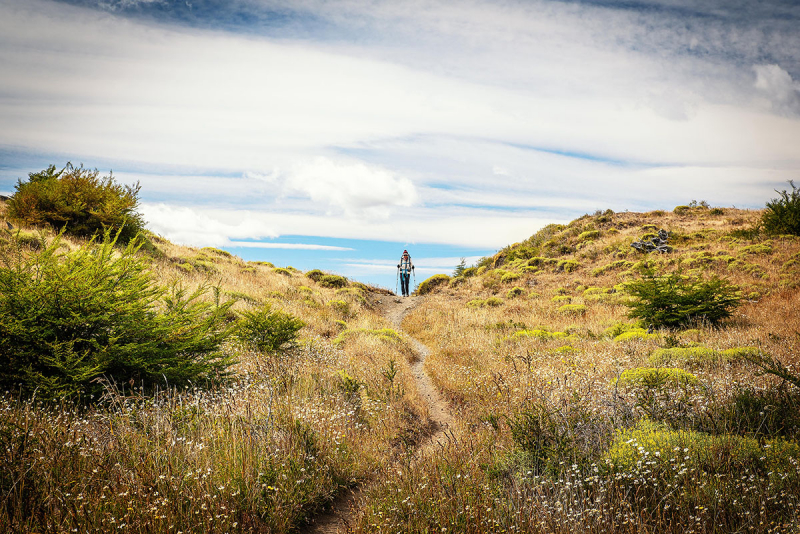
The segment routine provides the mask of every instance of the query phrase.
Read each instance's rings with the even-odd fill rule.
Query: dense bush
[[[121,251],[114,251],[115,240],[106,233],[102,244],[90,243],[73,252],[62,255],[59,237],[36,251],[29,251],[17,243],[12,234],[0,247],[0,385],[30,393],[36,390],[39,397],[54,398],[92,392],[100,388],[96,379],[104,376],[112,380],[150,383],[167,381],[172,385],[205,379],[224,372],[230,361],[218,348],[229,332],[224,326],[224,318],[230,304],[209,304],[201,300],[206,287],[190,293],[177,287],[165,288],[157,285],[143,260],[135,255],[136,248],[132,243]]]
[[[323,287],[334,288],[340,288],[347,287],[348,283],[347,278],[337,275],[324,275],[318,279],[318,283]]]
[[[57,229],[65,228],[66,233],[83,237],[99,236],[106,230],[116,234],[119,242],[127,243],[143,230],[144,222],[137,210],[140,184],[130,186],[118,184],[111,174],[101,178],[97,170],[92,171],[68,164],[59,172],[53,164],[39,173],[30,173],[27,181],[19,180],[14,194],[8,202],[8,213],[11,218],[28,225],[50,225]]]
[[[766,209],[762,217],[762,226],[765,231],[770,234],[783,234],[800,235],[800,190],[794,185],[793,181],[788,181],[793,191],[787,192],[786,190],[778,191],[780,198],[769,201],[766,205]]]
[[[237,337],[255,350],[270,353],[277,353],[285,351],[293,347],[296,343],[297,333],[305,324],[297,318],[289,314],[279,311],[272,311],[271,306],[267,305],[255,311],[247,311],[243,313],[235,328]]]
[[[680,271],[664,275],[658,275],[652,268],[644,266],[642,279],[627,283],[625,291],[635,298],[625,303],[630,309],[629,315],[655,327],[674,328],[687,325],[699,320],[706,321],[711,324],[716,324],[731,315],[732,310],[739,305],[740,298],[737,287],[725,280],[715,276],[707,280],[682,276]]]
[[[429,293],[439,286],[448,284],[450,280],[449,276],[445,274],[437,274],[430,277],[418,285],[417,292],[419,295],[423,295]]]

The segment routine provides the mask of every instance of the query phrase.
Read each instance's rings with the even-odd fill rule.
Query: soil
[[[405,334],[417,356],[410,366],[421,398],[426,402],[430,418],[435,424],[436,429],[429,439],[420,445],[419,452],[423,455],[440,443],[447,439],[446,433],[452,420],[452,415],[447,404],[443,399],[424,367],[425,360],[430,351],[427,347],[414,338]],[[358,505],[360,489],[354,488],[341,493],[332,504],[331,510],[316,517],[306,531],[310,534],[330,534],[345,533],[351,530],[351,524]],[[381,294],[372,296],[371,303],[379,313],[389,320],[395,330],[402,332],[402,319],[421,302],[424,297],[398,297],[394,295]]]

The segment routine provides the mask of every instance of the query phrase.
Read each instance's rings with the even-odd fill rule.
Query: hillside
[[[759,368],[754,361],[797,377],[800,337],[800,239],[791,236],[765,237],[751,230],[761,212],[698,206],[646,213],[600,213],[546,228],[451,278],[437,274],[407,300],[332,274],[242,260],[221,250],[180,247],[154,235],[138,253],[160,285],[217,286],[204,300],[234,300],[226,319],[233,326],[249,312],[268,308],[303,320],[296,347],[274,352],[259,351],[231,336],[221,349],[236,360],[229,379],[177,388],[171,385],[107,384],[99,404],[44,403],[9,391],[3,396],[0,424],[2,446],[0,531],[262,532],[795,532],[800,516],[800,393],[797,386]],[[644,261],[661,273],[677,271],[688,277],[721,277],[735,283],[743,300],[732,316],[716,324],[701,319],[676,330],[649,326],[628,318],[629,282],[640,279]],[[46,229],[14,228],[4,238],[21,240],[29,255],[41,248],[37,235],[53,236]],[[669,253],[635,251],[630,242],[655,237],[661,228],[668,232]],[[88,246],[85,240],[64,237],[64,252]]]

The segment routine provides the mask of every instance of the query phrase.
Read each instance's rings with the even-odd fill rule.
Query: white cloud
[[[141,204],[140,209],[151,230],[177,243],[198,246],[223,246],[230,243],[230,239],[256,239],[268,237],[277,237],[276,233],[261,221],[245,212],[235,211],[209,213],[197,208],[174,206],[162,203],[156,204]]]
[[[410,207],[417,199],[417,193],[414,186],[410,180],[386,169],[357,162],[339,162],[320,157],[294,166],[285,180],[284,188],[288,192],[297,192],[306,196],[316,203],[329,206],[350,216],[373,218],[389,218],[392,208],[401,206]]]
[[[251,248],[270,249],[306,250],[344,251],[351,251],[355,249],[347,247],[334,246],[314,244],[288,243],[256,242],[240,241],[230,241],[226,244],[231,247]]]
[[[773,109],[781,113],[795,114],[800,113],[800,82],[794,81],[789,73],[778,65],[774,64],[767,65],[757,65],[753,67],[756,73],[755,87],[768,98],[770,104]]]

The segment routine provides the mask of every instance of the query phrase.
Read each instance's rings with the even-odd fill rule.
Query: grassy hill
[[[406,519],[408,531],[423,531],[426,524],[462,524],[464,531],[591,532],[793,531],[798,523],[800,406],[797,378],[800,367],[800,239],[795,236],[762,236],[752,229],[762,216],[760,211],[681,206],[672,212],[626,213],[605,212],[546,227],[522,243],[511,245],[454,278],[439,276],[422,287],[426,300],[404,321],[404,329],[433,349],[425,364],[438,386],[458,408],[465,435],[424,471],[411,473],[399,485],[405,491],[372,496],[392,503],[372,510],[399,520],[390,510],[409,498],[408,508],[423,507],[422,519]],[[628,317],[626,284],[641,277],[640,268],[647,261],[663,276],[676,271],[689,278],[721,277],[737,284],[742,300],[730,319],[714,325],[700,319],[679,329],[650,328]],[[631,242],[654,237],[660,228],[669,232],[669,253],[641,253],[631,247]],[[753,360],[774,371],[789,369],[795,385],[759,368]],[[432,509],[428,502],[447,503]]]
[[[98,398],[50,402],[9,388],[0,401],[0,530],[23,532],[287,532],[307,530],[307,522],[346,488],[361,485],[350,528],[356,532],[794,532],[800,519],[800,391],[790,380],[798,375],[800,336],[800,238],[789,236],[764,236],[752,229],[761,212],[696,206],[646,213],[601,213],[548,227],[451,278],[441,275],[427,281],[400,312],[394,295],[330,274],[242,260],[218,249],[181,247],[155,236],[137,254],[159,285],[179,284],[189,290],[210,286],[201,298],[211,304],[232,300],[224,322],[233,329],[252,313],[279,311],[304,323],[294,347],[263,351],[233,334],[219,348],[235,361],[229,377],[188,384],[105,382]],[[629,282],[641,279],[644,262],[662,274],[674,272],[704,280],[717,275],[736,284],[742,301],[731,317],[716,324],[699,319],[678,329],[651,327],[628,317]],[[428,401],[420,396],[412,367],[419,355],[413,337],[430,349],[424,367],[448,402],[453,421],[438,445],[419,447],[435,430]],[[40,228],[16,228],[4,235],[5,242],[21,242],[24,254],[36,254],[53,232]],[[629,246],[634,240],[649,239],[661,229],[668,230],[670,253],[640,253]],[[63,237],[62,253],[93,246],[82,239]],[[393,329],[389,311],[395,319],[405,313],[401,330]]]

